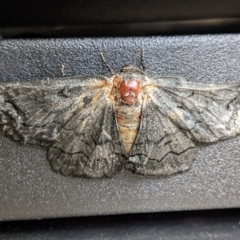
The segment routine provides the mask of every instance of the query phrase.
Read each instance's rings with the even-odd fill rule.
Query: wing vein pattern
[[[77,77],[71,78],[54,79],[52,83],[48,81],[43,81],[32,84],[27,82],[21,83],[4,83],[0,85],[0,127],[7,137],[22,144],[36,144],[48,148],[47,156],[53,169],[65,175],[92,177],[112,176],[114,172],[121,168],[124,156],[118,134],[113,103],[107,97],[106,92],[110,90],[108,85],[103,77]]]

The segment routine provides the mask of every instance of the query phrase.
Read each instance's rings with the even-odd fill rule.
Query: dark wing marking
[[[22,143],[37,144],[46,147],[52,146],[48,152],[48,157],[54,170],[60,171],[65,174],[74,175],[97,176],[110,175],[118,168],[121,157],[115,156],[115,149],[117,154],[121,154],[121,149],[118,150],[118,144],[115,138],[116,124],[112,117],[114,113],[113,108],[106,96],[105,92],[109,89],[104,78],[92,77],[76,77],[72,78],[53,79],[53,82],[43,81],[34,84],[28,83],[1,83],[0,88],[0,128],[6,136],[18,142]],[[96,167],[95,163],[99,158],[94,158],[89,154],[98,154],[102,160],[105,155],[104,151],[108,151],[109,156],[106,161],[101,160],[103,170],[98,170],[100,166]],[[81,154],[75,154],[75,149],[80,152],[86,155],[84,159],[78,159],[80,165],[74,165],[77,170],[68,170],[73,168],[73,161],[77,164],[76,158],[82,158]],[[80,136],[82,136],[92,129],[94,136],[85,138]],[[106,121],[108,125],[101,128],[101,124],[105,124]],[[105,136],[110,136],[113,134],[112,140]],[[84,126],[86,130],[80,131]],[[88,157],[90,157],[89,162],[86,163]],[[63,151],[61,157],[59,151]],[[57,155],[52,155],[54,151]],[[102,155],[98,152],[102,151]],[[117,146],[113,147],[114,143]],[[84,166],[84,171],[81,170]]]
[[[181,78],[153,78],[153,83],[157,85],[150,90],[148,94],[154,103],[158,110],[160,112],[167,117],[192,140],[199,142],[214,142],[220,139],[225,139],[236,135],[240,133],[240,99],[239,94],[240,88],[240,84],[220,84],[191,82]]]
[[[175,125],[165,115],[158,111],[157,107],[154,104],[151,99],[149,99],[144,101],[142,111],[142,116],[141,123],[138,135],[132,150],[130,154],[129,161],[125,163],[125,168],[133,171],[139,174],[146,175],[169,175],[181,171],[185,171],[189,169],[195,156],[195,144]]]

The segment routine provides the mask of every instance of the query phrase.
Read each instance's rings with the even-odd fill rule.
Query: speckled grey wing
[[[93,165],[88,167],[88,172],[81,172],[82,164],[74,165],[76,169],[73,171],[72,158],[76,162],[76,154],[69,152],[70,144],[72,144],[72,149],[78,148],[78,152],[83,152],[87,151],[84,162],[87,159],[91,162],[99,161],[101,154],[97,158],[94,154],[101,144],[105,147],[104,141],[108,141],[108,150],[110,155],[114,155],[111,151],[117,149],[119,139],[107,140],[100,136],[103,132],[110,136],[116,132],[116,125],[114,121],[109,125],[101,127],[103,120],[103,114],[111,120],[114,113],[112,105],[107,101],[105,92],[106,88],[105,79],[96,77],[75,77],[73,78],[65,78],[46,81],[42,81],[35,83],[0,83],[0,130],[9,138],[20,143],[35,144],[46,147],[51,147],[48,152],[48,157],[54,170],[59,171],[67,175],[82,175],[91,176],[110,175],[118,168],[121,157],[112,157],[114,163],[102,162],[102,167],[104,171],[98,169]],[[79,128],[91,130],[94,129],[90,134],[94,133],[93,139],[99,137],[99,139],[91,141],[91,138],[83,138],[82,143],[72,139],[72,142],[63,140],[66,136],[66,132],[70,133],[80,133]],[[59,161],[63,158],[57,152],[57,148],[62,149],[62,155],[66,155],[63,162]],[[78,162],[83,161],[80,153]],[[111,144],[115,145],[114,141],[116,141],[116,147],[110,147]],[[84,129],[83,136],[88,133]],[[111,167],[103,165],[108,163]],[[79,140],[79,135],[74,136]],[[100,98],[102,102],[97,102]],[[52,154],[54,150],[56,155]],[[67,166],[69,160],[69,169]],[[120,150],[115,152],[121,152],[121,148]]]
[[[93,177],[101,177],[105,176],[109,177],[113,175],[115,171],[122,169],[122,163],[125,158],[123,152],[116,124],[115,115],[112,102],[104,96],[104,92],[98,97],[97,102],[93,103],[89,106],[78,113],[66,124],[60,133],[55,144],[48,149],[48,157],[54,170],[66,175]]]
[[[92,86],[88,78],[82,77],[77,77],[75,78],[65,78],[46,81],[41,81],[34,83],[25,82],[3,83],[5,82],[0,83],[0,128],[3,131],[4,135],[22,144],[27,143],[34,144],[38,144],[42,146],[49,146],[55,139],[63,126],[77,110],[85,107],[85,99],[92,96],[96,91],[88,91],[89,88],[100,83],[99,79],[93,79]]]
[[[155,175],[159,176],[164,175],[169,175],[178,172],[187,170],[191,167],[195,154],[195,145],[192,140],[185,136],[185,134],[167,117],[159,111],[151,99],[144,100],[142,111],[142,117],[139,132],[131,152],[128,160],[125,165],[125,169],[131,170],[138,174],[145,175]]]
[[[240,133],[240,123],[239,84],[215,84],[191,82],[185,80],[181,78],[165,78],[152,78],[153,85],[146,90],[145,94],[147,97],[143,104],[142,117],[139,133],[130,155],[129,161],[125,167],[133,170],[137,173],[145,175],[168,175],[176,172],[188,170],[191,166],[192,162],[195,157],[195,143],[203,143],[214,142],[220,139],[225,139],[236,135]]]
[[[160,112],[166,116],[182,131],[190,138],[195,141],[204,143],[213,142],[235,136],[240,133],[240,83],[219,84],[194,82],[188,81],[182,78],[153,78],[153,83],[155,83],[156,87],[149,91],[149,95],[159,112]]]

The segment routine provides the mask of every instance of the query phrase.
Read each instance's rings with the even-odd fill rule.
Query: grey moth
[[[209,143],[235,136],[240,133],[240,115],[239,94],[240,84],[217,84],[188,81],[180,77],[149,77],[144,70],[131,66],[124,66],[118,74],[113,73],[111,77],[90,77],[80,76],[59,78],[52,81],[41,81],[34,83],[25,82],[5,83],[0,83],[0,129],[6,137],[22,144],[32,144],[39,145],[47,149],[47,157],[53,170],[64,175],[92,177],[111,177],[117,172],[123,170],[129,170],[137,174],[159,176],[167,175],[188,170],[191,166],[194,159],[197,145],[203,143]]]

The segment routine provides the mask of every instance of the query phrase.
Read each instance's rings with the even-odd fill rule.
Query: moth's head
[[[114,75],[113,85],[116,91],[116,92],[120,99],[123,103],[130,106],[136,103],[138,100],[139,95],[141,91],[141,86],[142,86],[141,82],[142,76],[143,74],[141,70],[136,68],[137,67],[130,66],[126,66],[121,69],[121,73],[118,75]]]
[[[136,103],[138,99],[139,94],[141,90],[141,84],[139,80],[135,78],[130,78],[132,79],[125,79],[121,81],[119,88],[119,92],[122,102],[123,102],[128,105],[132,105]]]

